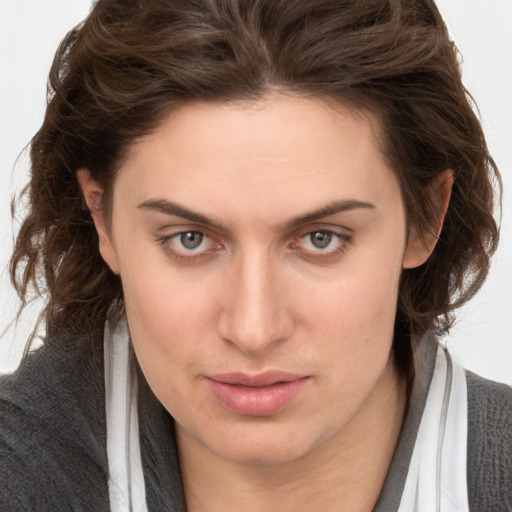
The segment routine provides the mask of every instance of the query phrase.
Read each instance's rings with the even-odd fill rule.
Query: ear
[[[428,233],[420,234],[415,228],[411,227],[409,231],[406,251],[403,264],[403,268],[414,268],[424,264],[433,251],[437,243],[443,224],[450,200],[453,183],[454,179],[452,170],[447,170],[437,175],[437,176],[430,186],[433,200],[437,202],[438,208],[438,215],[436,223]]]
[[[80,186],[87,205],[89,209],[97,231],[99,239],[99,250],[104,260],[110,268],[115,274],[119,274],[119,267],[116,253],[109,234],[102,206],[102,198],[103,192],[99,185],[92,179],[90,172],[86,169],[79,169],[76,174],[78,182]]]

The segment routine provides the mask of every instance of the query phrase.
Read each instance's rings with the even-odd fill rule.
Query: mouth
[[[221,405],[235,414],[247,416],[268,416],[276,414],[289,406],[306,385],[311,377],[279,371],[268,371],[257,375],[250,375],[238,372],[234,373],[219,374],[206,376],[205,380],[212,394]]]

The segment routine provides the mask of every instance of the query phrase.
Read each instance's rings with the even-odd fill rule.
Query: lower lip
[[[288,406],[304,387],[310,377],[306,377],[288,382],[280,382],[268,386],[256,387],[251,387],[220,382],[207,378],[205,379],[209,386],[213,394],[222,405],[227,409],[239,415],[254,416],[269,416],[278,413]]]

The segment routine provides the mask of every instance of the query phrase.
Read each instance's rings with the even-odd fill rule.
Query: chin
[[[222,458],[237,464],[248,465],[277,465],[298,460],[315,450],[327,436],[312,436],[306,431],[300,432],[299,428],[282,424],[264,425],[262,421],[257,421],[250,425],[241,425],[234,429],[225,428],[222,433],[210,431],[208,437],[199,441],[210,451]]]
[[[249,446],[232,446],[222,450],[218,455],[223,458],[237,464],[249,466],[278,465],[295,461],[306,455],[310,451],[306,448],[295,446],[288,446],[283,442],[282,446],[278,446],[274,443],[265,443]]]

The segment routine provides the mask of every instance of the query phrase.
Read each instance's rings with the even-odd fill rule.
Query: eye
[[[188,230],[186,231],[181,231],[162,238],[160,240],[165,250],[171,255],[180,258],[189,258],[199,256],[206,254],[217,247],[216,243],[207,235],[201,231],[197,230]]]
[[[204,243],[206,238],[204,234],[198,231],[190,231],[184,232],[175,236],[178,238],[180,245],[187,250],[194,251],[196,250],[199,251]]]
[[[304,235],[300,238],[299,245],[300,247],[309,251],[322,252],[329,252],[334,251],[342,246],[348,240],[347,236],[335,232],[331,230],[315,230]]]

